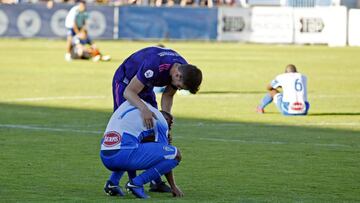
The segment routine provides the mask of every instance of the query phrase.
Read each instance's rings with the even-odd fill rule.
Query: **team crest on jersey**
[[[170,151],[168,152],[175,151],[174,149],[168,146],[164,146],[163,149],[166,151]]]
[[[111,147],[115,146],[121,142],[121,136],[118,132],[112,131],[108,132],[104,135],[103,145],[107,147]]]
[[[153,76],[154,72],[151,70],[147,70],[144,74],[145,77],[147,78],[151,78]]]

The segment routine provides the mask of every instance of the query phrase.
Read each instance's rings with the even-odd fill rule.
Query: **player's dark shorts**
[[[76,34],[73,28],[68,28],[67,31],[67,36],[75,36]]]
[[[117,71],[113,79],[112,86],[113,97],[114,111],[124,102],[126,101],[126,100],[123,95],[125,90],[131,79],[132,78],[126,78],[124,73],[121,72],[122,65],[119,67],[121,71]],[[142,91],[138,94],[141,99],[147,102],[151,105],[156,108],[158,108],[155,94],[152,88],[145,87]]]

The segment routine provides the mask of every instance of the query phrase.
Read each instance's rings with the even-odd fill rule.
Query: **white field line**
[[[86,133],[97,134],[101,134],[104,132],[100,131],[95,131],[83,130],[64,128],[60,128],[42,127],[36,126],[22,125],[4,124],[0,124],[0,128],[9,128],[18,129],[33,130],[48,131],[65,132],[69,132]]]
[[[277,124],[251,124],[251,126],[264,126],[268,127],[275,126],[285,126],[289,127],[294,126],[355,126],[360,127],[360,122],[348,122],[344,123],[332,122],[314,122],[312,123],[300,123],[302,124],[297,123]],[[200,123],[196,123],[178,124],[175,125],[179,126],[190,126],[194,127],[199,126],[207,126],[226,127],[247,126],[249,126],[249,124],[247,123],[219,123],[215,124],[209,123],[204,123],[198,122]]]
[[[33,102],[46,101],[50,101],[55,100],[53,101],[62,100],[81,100],[100,99],[104,99],[107,97],[105,96],[97,95],[99,96],[68,96],[46,97],[37,97],[23,98],[19,98],[0,100],[0,102]],[[219,94],[215,93],[212,93],[208,94],[197,94],[196,97],[204,98],[218,98],[220,94],[222,98],[227,98],[246,97],[260,97],[258,96],[263,94],[259,93],[254,94],[250,93],[219,93]],[[328,95],[314,94],[310,94],[309,96],[311,101],[311,98],[359,98],[360,94],[338,95]],[[187,95],[185,96],[191,97],[195,97],[194,95]]]
[[[210,138],[201,138],[203,137],[195,138],[186,138],[180,135],[173,138],[178,139],[176,138],[184,139],[193,139],[206,141],[225,142],[239,143],[250,144],[259,144],[276,145],[297,144],[316,146],[329,147],[352,147],[352,146],[334,143],[327,144],[317,143],[292,143],[276,141],[254,141],[235,139]],[[79,129],[59,128],[42,127],[38,126],[19,125],[7,124],[0,124],[0,128],[10,128],[15,129],[34,130],[45,131],[66,132],[72,132],[90,134],[95,134],[100,135],[104,132],[102,131],[80,130]]]
[[[25,98],[21,98],[6,100],[2,100],[5,102],[33,102],[40,101],[63,100],[81,100],[98,99],[103,99],[107,97],[105,96],[59,96],[57,97],[43,97]]]

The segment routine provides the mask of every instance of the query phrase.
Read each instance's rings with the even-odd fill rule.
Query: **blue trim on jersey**
[[[138,108],[134,107],[132,108],[131,108],[122,113],[120,116],[121,119],[128,113]]]

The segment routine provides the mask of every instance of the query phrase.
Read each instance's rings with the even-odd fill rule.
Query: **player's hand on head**
[[[141,112],[143,118],[144,124],[147,129],[152,129],[154,125],[153,118],[157,119],[156,115],[151,111],[148,108],[144,108]]]
[[[184,195],[184,194],[180,189],[180,188],[176,186],[172,188],[172,191],[173,197],[183,197]]]

